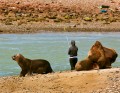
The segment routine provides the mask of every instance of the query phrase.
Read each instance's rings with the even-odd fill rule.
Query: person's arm
[[[77,56],[78,54],[78,47],[76,45],[77,51]]]

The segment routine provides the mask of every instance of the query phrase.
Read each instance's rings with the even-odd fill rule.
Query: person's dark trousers
[[[75,68],[75,66],[78,60],[77,58],[71,58],[68,60],[70,61],[71,69],[72,70],[76,69]]]

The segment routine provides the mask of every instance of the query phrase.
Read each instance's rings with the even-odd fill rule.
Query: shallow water
[[[0,34],[0,76],[17,75],[20,73],[20,68],[16,62],[11,59],[11,55],[12,56],[15,54],[20,53],[24,55],[26,57],[32,59],[44,59],[48,60],[51,64],[54,71],[57,71],[70,70],[70,67],[67,52],[70,45],[69,46],[69,42],[72,40],[75,40],[77,45],[79,49],[78,55],[78,59],[81,60],[85,58],[86,57],[89,50],[96,40],[98,40],[105,46],[110,48],[114,48],[117,52],[119,55],[120,51],[120,34],[119,32],[113,33],[85,33],[81,32],[77,33],[71,32],[73,33],[47,33],[29,34]],[[113,64],[111,64],[115,67],[119,67],[120,65],[120,58],[118,55],[116,62]]]

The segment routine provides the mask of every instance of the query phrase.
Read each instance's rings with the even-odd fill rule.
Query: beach
[[[47,74],[42,75],[40,74],[36,74],[32,76],[21,77],[17,76],[0,77],[0,93],[119,93],[120,91],[120,68],[112,68],[111,69],[89,70],[91,71],[68,71],[58,72]]]

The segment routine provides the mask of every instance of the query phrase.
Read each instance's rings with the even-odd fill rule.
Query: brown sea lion
[[[96,41],[94,45],[93,45],[88,53],[88,58],[92,61],[94,62],[92,63],[96,63],[100,66],[98,67],[102,69],[107,68],[111,68],[111,63],[112,65],[113,61],[114,63],[118,55],[114,49],[109,48],[105,47],[98,41]]]
[[[111,63],[112,65],[113,61],[114,63],[118,55],[114,49],[107,48],[102,45],[99,41],[96,41],[94,45],[93,45],[88,53],[87,59],[86,57],[84,60],[83,60],[76,63],[75,70],[79,71],[82,70],[99,69],[111,68]]]
[[[22,71],[20,72],[20,76],[25,76],[28,72],[28,74],[32,75],[32,73],[45,74],[53,72],[53,71],[50,64],[47,60],[41,59],[37,59],[33,60],[26,58],[22,55],[21,54],[17,54],[13,56],[12,55],[12,59],[16,61],[21,68]]]
[[[76,71],[89,70],[95,69],[98,70],[99,68],[98,64],[97,63],[93,63],[89,58],[86,58],[86,59],[79,61],[76,63],[75,68]]]

